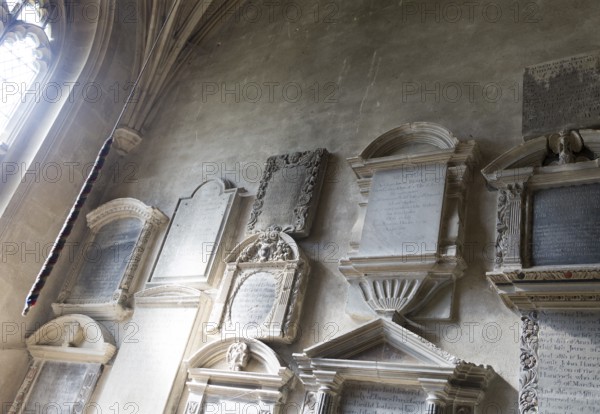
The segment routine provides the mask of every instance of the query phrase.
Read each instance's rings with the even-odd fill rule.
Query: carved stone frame
[[[309,262],[290,236],[276,229],[252,235],[239,244],[226,259],[227,263],[219,294],[214,304],[210,319],[211,323],[225,331],[238,337],[246,337],[278,342],[291,343],[296,337],[301,309],[310,270]],[[276,284],[276,291],[271,310],[263,322],[248,324],[253,326],[240,326],[231,320],[231,307],[242,284],[251,276],[259,272],[271,274]],[[270,242],[269,249],[262,249]],[[259,296],[255,300],[262,300]]]
[[[377,314],[390,318],[400,317],[399,323],[406,318],[417,320],[422,319],[452,319],[453,288],[449,294],[450,309],[445,310],[445,315],[418,317],[418,312],[444,287],[454,284],[455,280],[461,277],[466,266],[462,256],[461,247],[463,243],[466,202],[468,184],[472,179],[473,166],[478,162],[479,154],[475,141],[461,142],[447,129],[434,123],[415,122],[390,130],[369,144],[359,156],[347,159],[355,173],[363,200],[360,204],[359,218],[353,228],[348,258],[341,259],[339,269],[351,285]],[[413,256],[387,256],[377,257],[360,255],[359,249],[367,215],[370,189],[374,175],[379,171],[401,170],[415,165],[436,165],[445,167],[445,185],[436,250]]]
[[[544,136],[526,142],[506,152],[483,169],[482,173],[491,187],[498,190],[496,256],[493,270],[487,272],[487,276],[507,306],[525,312],[538,309],[600,309],[600,264],[531,266],[532,217],[533,195],[536,190],[593,183],[600,183],[600,161],[595,154],[600,154],[600,130],[580,130],[586,149],[593,159],[559,165],[545,165],[545,160],[553,155],[549,148],[548,137]]]
[[[116,351],[113,338],[104,327],[85,315],[73,314],[59,317],[47,323],[26,339],[27,348],[33,360],[8,414],[23,414],[29,397],[42,370],[47,361],[71,362],[89,364],[89,368],[76,401],[55,402],[59,404],[64,403],[83,409],[91,396],[97,381],[101,373],[101,364],[105,364],[112,358]]]
[[[285,412],[285,405],[289,389],[294,377],[292,371],[283,364],[274,351],[260,341],[249,339],[239,340],[231,337],[231,339],[209,343],[196,352],[187,362],[189,379],[187,383],[188,393],[184,413],[189,414],[200,414],[203,405],[207,398],[213,397],[222,398],[232,397],[239,401],[256,404],[258,400],[265,406],[268,413],[277,414]],[[244,368],[237,370],[219,368],[227,358],[229,351],[234,344],[242,344],[247,351],[247,359],[257,361],[264,369],[259,372]]]
[[[132,311],[129,307],[129,301],[139,281],[141,274],[143,260],[147,257],[149,248],[156,236],[157,228],[167,222],[168,218],[159,210],[133,198],[119,198],[106,203],[89,213],[86,217],[89,230],[83,246],[93,242],[99,230],[106,225],[116,220],[127,218],[136,218],[142,222],[142,229],[133,249],[124,273],[120,276],[120,281],[110,301],[100,301],[88,300],[78,303],[68,302],[69,298],[84,265],[84,254],[79,254],[70,270],[65,283],[58,297],[57,302],[52,304],[53,311],[57,315],[80,313],[99,318],[105,318],[113,320],[122,320],[130,316]]]
[[[313,151],[308,151],[272,156],[267,159],[263,173],[247,225],[247,233],[253,233],[267,230],[263,228],[257,228],[257,222],[263,211],[265,195],[269,192],[269,184],[274,174],[282,172],[284,168],[302,166],[306,167],[308,171],[296,204],[292,212],[292,219],[287,223],[269,223],[267,227],[274,226],[279,226],[290,235],[300,238],[309,235],[316,211],[327,164],[328,154],[327,149],[319,148]]]
[[[381,384],[400,386],[407,389],[421,389],[427,394],[427,413],[473,413],[476,405],[480,403],[488,385],[495,374],[491,367],[474,365],[460,360],[437,347],[423,338],[392,322],[382,319],[376,319],[329,341],[311,347],[293,355],[299,367],[300,377],[307,391],[306,401],[315,401],[313,410],[303,411],[313,414],[333,414],[338,412],[343,386],[346,381],[372,382]],[[418,360],[420,364],[377,360],[351,359],[356,355],[384,344],[388,344],[398,350]]]

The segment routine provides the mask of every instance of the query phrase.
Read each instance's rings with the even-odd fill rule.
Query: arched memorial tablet
[[[129,304],[132,289],[136,287],[140,275],[141,263],[147,255],[147,248],[155,236],[157,227],[166,222],[167,218],[157,209],[146,205],[138,200],[130,198],[121,198],[106,203],[91,212],[86,216],[88,227],[87,237],[81,245],[79,253],[56,303],[52,305],[54,312],[58,315],[74,313],[80,313],[95,317],[111,319],[123,319],[130,313]]]

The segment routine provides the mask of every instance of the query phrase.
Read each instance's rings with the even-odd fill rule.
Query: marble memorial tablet
[[[360,256],[414,256],[437,253],[445,187],[447,164],[420,164],[404,168],[392,170],[377,171],[373,176],[365,220],[359,250]]]
[[[138,218],[124,218],[109,223],[100,229],[91,243],[85,246],[83,253],[84,262],[68,302],[93,301],[109,301],[112,297],[115,290],[119,288],[120,282],[132,258],[136,244],[141,232],[143,224]]]
[[[81,400],[81,396],[89,397],[95,385],[100,373],[101,365],[97,364],[51,361],[46,361],[43,366],[27,399],[27,403],[24,412],[38,413],[55,412],[85,412],[83,405],[88,401]]]
[[[259,271],[252,274],[245,278],[239,287],[232,300],[230,314],[230,319],[233,324],[248,325],[259,325],[265,321],[273,308],[275,303],[277,292],[277,285],[275,277],[272,273]]]
[[[343,414],[391,414],[404,413],[425,414],[427,406],[426,401],[427,395],[421,390],[415,390],[405,389],[392,385],[388,385],[377,383],[348,382],[344,384],[341,401],[341,408],[340,412]]]
[[[540,190],[534,193],[533,198],[532,241],[532,262],[533,266],[600,263],[600,248],[598,242],[600,238],[600,224],[597,219],[600,215],[600,184],[597,183]]]
[[[222,244],[228,242],[222,238],[237,190],[238,189],[227,189],[218,181],[212,180],[201,185],[191,197],[180,199],[158,259],[150,282],[163,283],[176,283],[195,282],[208,283],[209,275],[216,254],[219,250]]]
[[[597,413],[600,405],[600,312],[545,312],[539,315],[538,354],[538,382],[537,389],[540,413],[549,414],[558,414],[571,413],[590,414]]]
[[[281,227],[289,234],[294,236],[305,237],[309,235],[316,210],[326,168],[328,152],[323,148],[312,151],[308,151],[269,157],[267,161],[248,223],[247,229],[250,234],[265,230],[273,226]]]
[[[525,137],[535,137],[565,129],[575,129],[600,125],[600,54],[592,55],[581,55],[539,64],[525,68],[523,83],[523,117],[522,132]]]

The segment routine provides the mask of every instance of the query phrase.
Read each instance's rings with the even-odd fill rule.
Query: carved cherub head
[[[244,369],[249,361],[250,357],[247,343],[242,342],[235,342],[228,347],[226,358],[226,362],[228,363],[230,370],[235,371],[240,371]]]

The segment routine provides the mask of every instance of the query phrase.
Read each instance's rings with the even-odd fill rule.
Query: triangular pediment
[[[413,356],[399,350],[385,341],[383,343],[361,352],[351,357],[350,359],[360,361],[377,361],[417,365],[423,363]]]
[[[386,362],[409,365],[424,365],[442,367],[452,367],[460,362],[457,358],[440,349],[432,343],[410,331],[392,322],[379,318],[354,329],[327,342],[315,345],[305,350],[304,355],[310,359],[350,360],[359,361]]]

